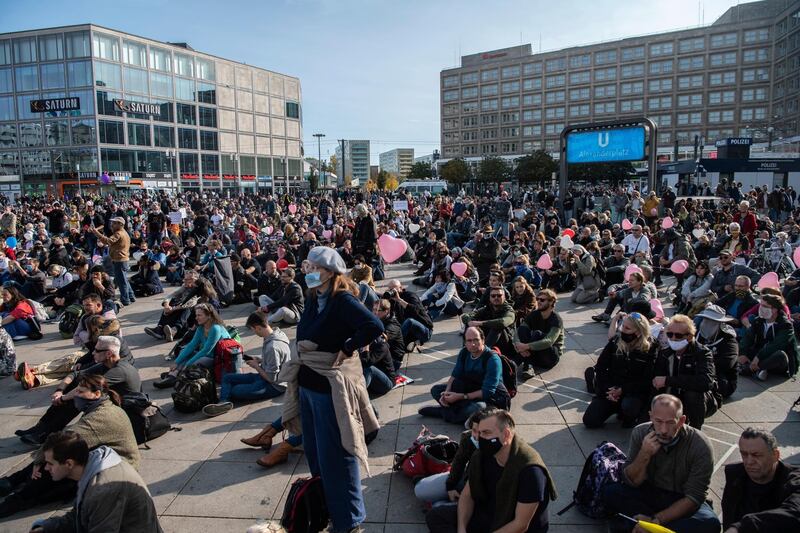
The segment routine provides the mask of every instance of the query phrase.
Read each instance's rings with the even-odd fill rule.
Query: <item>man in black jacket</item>
[[[699,325],[697,340],[698,343],[710,349],[713,355],[716,375],[716,385],[715,392],[718,397],[718,402],[730,396],[737,389],[738,377],[737,361],[739,354],[739,348],[736,338],[736,333],[730,323],[733,319],[725,314],[725,310],[715,304],[707,304],[705,309],[695,316],[702,319]]]
[[[373,304],[373,312],[382,322],[392,358],[395,371],[399,370],[402,364],[406,351],[400,324],[392,312],[391,302],[386,299],[380,299]]]
[[[269,260],[264,264],[264,269],[258,278],[257,293],[253,299],[254,305],[261,307],[262,305],[258,299],[262,296],[269,296],[273,294],[279,289],[281,284],[280,279],[280,274],[277,269],[275,261]]]
[[[427,311],[416,294],[406,290],[398,280],[390,280],[387,285],[387,291],[383,297],[390,300],[393,313],[401,324],[401,330],[407,351],[412,351],[417,344],[423,344],[431,339],[433,330],[433,323]]]
[[[653,384],[657,394],[667,393],[678,397],[681,401],[690,426],[700,430],[706,417],[713,415],[719,406],[713,392],[716,386],[715,369],[713,355],[708,348],[697,343],[695,338],[696,329],[691,319],[685,315],[678,314],[673,317],[666,328],[666,335],[670,346],[660,352],[655,362]]]
[[[478,272],[480,286],[485,287],[488,283],[488,276],[491,265],[497,263],[500,255],[500,242],[495,238],[492,227],[487,225],[483,230],[482,235],[475,247],[473,255],[473,262]]]
[[[272,325],[282,321],[288,324],[296,324],[299,320],[304,308],[304,299],[302,290],[299,284],[294,281],[295,273],[293,268],[286,268],[281,273],[281,286],[273,295],[259,297],[262,311],[268,314],[268,320]]]
[[[739,446],[742,462],[725,466],[726,481],[722,501],[723,528],[725,533],[753,533],[765,531],[800,531],[800,467],[782,462],[776,439],[770,432],[749,427],[740,435]]]

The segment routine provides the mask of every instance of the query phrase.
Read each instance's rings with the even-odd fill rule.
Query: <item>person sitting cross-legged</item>
[[[431,395],[440,405],[423,407],[418,412],[423,416],[439,417],[449,422],[462,424],[475,412],[489,405],[506,408],[510,402],[510,397],[503,383],[500,357],[486,345],[483,331],[477,327],[468,327],[464,333],[465,345],[459,353],[455,366],[447,384],[434,385],[431,390]]]
[[[270,296],[264,295],[259,296],[259,301],[262,311],[268,314],[268,319],[270,323],[278,323],[282,321],[288,324],[295,324],[299,321],[304,309],[304,299],[301,286],[295,281],[295,271],[291,268],[285,268],[280,274],[281,284],[277,291]]]
[[[661,394],[652,399],[650,410],[650,422],[638,425],[631,434],[630,448],[620,481],[606,485],[602,490],[602,498],[610,514],[620,513],[634,518],[656,523],[680,533],[720,533],[720,523],[712,508],[706,502],[714,466],[713,448],[709,439],[701,430],[688,426],[681,399],[669,394]],[[615,517],[610,521],[610,531],[629,533],[634,527],[627,519]],[[645,531],[637,526],[636,533]]]
[[[520,373],[529,372],[532,367],[548,369],[553,368],[559,361],[563,350],[565,335],[563,322],[559,314],[554,310],[558,298],[554,290],[546,289],[539,292],[536,298],[537,308],[530,312],[517,328],[517,335],[519,342],[513,344],[517,354],[511,353],[513,360],[522,366]]]
[[[285,393],[285,384],[280,381],[278,375],[282,366],[291,356],[289,340],[285,333],[278,328],[271,327],[264,312],[256,311],[248,317],[246,325],[256,335],[262,339],[261,358],[250,358],[244,363],[257,371],[253,373],[228,373],[223,376],[219,403],[206,405],[203,409],[203,413],[207,416],[212,417],[226,413],[233,408],[233,400],[242,400],[249,401],[273,398]]]
[[[744,336],[739,344],[739,357],[738,361],[741,375],[755,375],[759,380],[766,381],[769,373],[791,377],[797,373],[800,356],[800,351],[792,322],[784,313],[785,301],[780,295],[762,294],[757,318],[753,319],[750,327],[746,329]]]

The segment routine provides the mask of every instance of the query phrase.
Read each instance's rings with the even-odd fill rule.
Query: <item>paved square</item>
[[[281,399],[239,405],[223,416],[207,420],[201,413],[186,415],[172,411],[170,392],[154,389],[152,383],[166,367],[163,355],[172,347],[144,335],[143,328],[158,321],[161,297],[143,299],[119,313],[124,335],[133,350],[145,390],[165,411],[179,429],[150,443],[151,449],[142,449],[142,474],[153,495],[165,532],[242,532],[258,519],[279,519],[290,482],[309,473],[303,454],[292,454],[288,463],[268,471],[255,464],[262,451],[243,447],[238,439],[253,434],[280,414]],[[557,307],[567,327],[566,354],[557,367],[522,384],[512,408],[520,433],[541,453],[553,473],[560,498],[550,506],[551,532],[605,532],[604,524],[584,517],[574,509],[559,517],[555,513],[568,503],[586,456],[601,440],[611,440],[627,450],[628,433],[613,419],[601,430],[586,430],[580,420],[591,397],[585,390],[582,371],[594,362],[606,339],[606,329],[590,320],[600,305],[576,306],[567,302],[564,294]],[[417,408],[432,401],[428,389],[448,377],[461,343],[456,318],[436,321],[433,339],[420,352],[408,355],[403,371],[417,381],[376,401],[383,428],[370,448],[371,477],[363,479],[367,510],[366,532],[413,533],[426,531],[422,505],[414,498],[412,483],[401,474],[390,471],[394,451],[407,448],[424,422],[431,430],[457,438],[461,428],[418,416]],[[800,382],[771,378],[766,384],[744,378],[734,396],[703,427],[714,443],[716,468],[711,484],[717,512],[724,479],[721,466],[739,460],[735,444],[742,429],[753,423],[773,430],[781,444],[782,457],[789,462],[800,463],[800,412],[790,406],[800,393]],[[25,391],[11,377],[0,380],[0,474],[11,473],[26,463],[30,449],[14,436],[14,430],[31,426],[45,410],[54,386]],[[58,337],[55,324],[48,324],[42,342],[24,341],[17,345],[18,362],[40,363],[75,350],[69,342]],[[225,322],[241,327],[244,348],[250,353],[260,352],[260,340],[243,328],[246,317],[254,308],[250,305],[237,305],[223,311]],[[27,532],[32,521],[67,508],[49,505],[0,521],[0,532]],[[412,269],[405,265],[389,266],[386,274],[410,284]],[[292,338],[294,327],[286,331]]]

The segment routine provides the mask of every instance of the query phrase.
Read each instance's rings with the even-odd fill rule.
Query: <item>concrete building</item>
[[[303,181],[301,87],[297,78],[199,52],[184,43],[165,43],[90,24],[0,34],[0,190],[61,195],[83,192],[129,188],[161,189],[170,191],[212,189],[235,192],[269,188],[295,188]]]
[[[370,174],[370,140],[344,140],[344,155],[342,152],[342,143],[338,144],[336,149],[337,169],[337,173],[340,177],[340,181],[339,185],[344,185],[344,181],[347,176],[352,178],[351,186],[364,185],[369,180]],[[343,156],[345,168],[342,168]]]
[[[490,154],[512,159],[540,148],[558,156],[560,133],[566,125],[649,116],[657,122],[660,159],[670,159],[677,141],[681,155],[692,153],[695,135],[703,141],[708,154],[717,139],[738,136],[754,137],[754,152],[800,142],[800,0],[765,0],[732,7],[709,26],[533,54],[530,44],[463,56],[460,67],[445,69],[440,73],[442,159],[462,157],[473,163]]]
[[[379,163],[380,169],[393,174],[400,179],[405,178],[410,171],[414,163],[414,148],[398,148],[379,154]]]

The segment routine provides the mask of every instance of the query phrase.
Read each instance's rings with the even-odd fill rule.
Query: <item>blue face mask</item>
[[[319,287],[322,283],[319,272],[305,273],[305,281],[308,288],[314,288]]]

